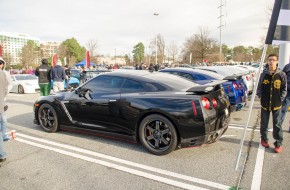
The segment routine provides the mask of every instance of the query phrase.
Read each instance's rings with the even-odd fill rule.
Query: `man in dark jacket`
[[[52,68],[50,75],[52,80],[53,80],[53,91],[56,92],[61,91],[59,90],[64,90],[64,81],[66,76],[64,68],[60,65],[62,65],[60,60],[58,60],[56,66]]]
[[[278,62],[278,56],[275,54],[270,54],[268,57],[268,68],[265,69],[261,75],[258,85],[257,94],[260,99],[261,105],[261,120],[260,124],[261,144],[263,146],[266,148],[269,148],[267,133],[268,135],[268,127],[270,112],[272,112],[273,122],[273,138],[276,140],[274,144],[275,146],[274,152],[279,153],[282,151],[282,145],[283,137],[281,117],[282,115],[282,102],[286,96],[287,90],[287,81],[286,76],[284,72],[277,68]]]
[[[51,68],[52,67],[48,66],[48,60],[46,59],[42,59],[42,65],[36,68],[35,73],[36,76],[38,76],[38,81],[40,88],[40,95],[42,96],[46,96],[50,94],[51,86],[51,78],[50,76]]]
[[[283,71],[286,74],[287,78],[287,95],[283,102],[282,111],[282,125],[284,121],[288,110],[288,108],[290,105],[290,63],[289,63],[284,66]],[[289,133],[290,131],[290,124],[289,126]]]

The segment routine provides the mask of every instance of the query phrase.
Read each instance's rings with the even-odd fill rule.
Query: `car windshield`
[[[15,80],[33,80],[37,79],[37,77],[33,75],[18,75],[14,77],[17,79]]]

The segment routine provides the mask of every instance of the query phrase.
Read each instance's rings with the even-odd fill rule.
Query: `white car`
[[[17,74],[15,75],[11,75],[11,79],[12,79],[13,86],[10,92],[14,92],[22,94],[27,93],[36,93],[40,88],[38,84],[38,77],[34,75],[28,74]]]

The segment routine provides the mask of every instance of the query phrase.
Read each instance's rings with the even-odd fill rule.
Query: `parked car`
[[[14,74],[16,75],[11,75],[11,79],[12,79],[13,86],[10,92],[14,92],[22,94],[27,93],[35,93],[40,90],[40,88],[38,84],[38,77],[34,75],[28,74]]]
[[[100,73],[111,72],[106,68],[98,68],[100,69],[92,70],[87,70],[86,69],[87,79],[90,79],[100,74]],[[77,78],[79,81],[80,79],[80,73],[81,71],[77,69],[71,69],[71,76]]]
[[[248,69],[236,66],[227,66],[226,69],[232,70],[230,71],[237,75],[241,74],[243,75],[242,79],[243,77],[244,82],[246,85],[248,90],[248,94],[252,94],[254,87],[254,81],[255,81],[253,76],[252,75],[252,71],[251,73]]]
[[[80,85],[80,81],[75,77],[70,77],[69,84],[69,88],[76,88]],[[53,80],[51,80],[51,90],[53,87]],[[64,81],[64,88],[66,88],[66,84],[64,79],[63,83]]]
[[[225,87],[225,91],[232,92],[236,94],[234,95],[239,97],[236,99],[231,99],[231,101],[236,100],[237,102],[235,103],[241,102],[243,102],[237,105],[236,110],[239,110],[246,105],[248,96],[248,92],[245,82],[244,84],[243,75],[241,74],[235,74],[235,72],[232,72],[231,69],[227,68],[229,66],[209,66],[205,67],[199,67],[194,69],[199,69],[214,72],[212,73],[216,73],[224,77],[224,80],[228,80],[233,82],[233,88],[229,85],[230,86]],[[232,90],[234,89],[232,88],[237,89],[236,90]]]
[[[246,103],[246,98],[247,96],[245,92],[246,90],[238,79],[235,79],[236,76],[226,78],[227,80],[223,79],[225,78],[221,75],[210,71],[198,69],[182,68],[167,68],[169,69],[165,69],[158,71],[160,72],[164,72],[180,76],[188,79],[192,81],[201,85],[203,85],[217,80],[224,80],[225,81],[223,81],[222,85],[225,90],[225,92],[229,98],[230,103],[231,105],[231,109],[232,111],[236,111],[241,110],[241,109]]]
[[[38,98],[34,105],[34,123],[38,124],[47,132],[55,132],[63,128],[69,128],[73,127],[75,132],[97,133],[103,135],[136,142],[140,141],[145,148],[154,155],[164,155],[169,153],[179,147],[199,146],[206,143],[212,143],[218,140],[227,129],[230,121],[230,104],[220,82],[215,82],[204,85],[199,85],[193,82],[183,78],[164,73],[157,72],[151,73],[147,71],[136,71],[132,70],[127,72],[123,70],[122,72],[110,72],[101,74],[90,80],[71,92],[60,92],[53,95]]]

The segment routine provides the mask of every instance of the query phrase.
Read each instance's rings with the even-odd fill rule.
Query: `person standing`
[[[60,60],[58,60],[56,66],[52,68],[50,75],[50,76],[53,81],[53,91],[56,92],[63,90],[64,90],[64,84],[65,76],[66,76],[64,68],[61,66],[62,64]]]
[[[84,69],[84,67],[81,67],[80,74],[80,84],[82,84],[86,82],[87,80],[87,73]]]
[[[283,71],[286,74],[287,78],[287,93],[286,97],[283,102],[282,109],[282,125],[284,121],[288,110],[288,108],[290,105],[290,63],[289,63],[284,66]],[[289,133],[290,131],[290,123],[289,125]]]
[[[40,95],[43,96],[48,96],[50,94],[51,86],[51,78],[50,76],[51,68],[48,64],[48,60],[46,59],[42,59],[42,65],[36,68],[35,73],[36,76],[38,76],[38,81],[40,89]]]
[[[11,76],[9,71],[5,71],[5,69],[6,63],[2,57],[0,57],[0,70],[2,70],[6,76],[7,82],[8,82],[8,86],[5,93],[7,95],[9,93],[13,86]],[[7,121],[7,116],[5,111],[2,115],[3,123],[2,130],[3,140],[6,141],[10,140],[10,138],[6,135]],[[6,104],[6,96],[4,99],[5,104],[5,108],[8,109],[8,106]]]
[[[69,82],[71,75],[71,71],[69,67],[67,66],[69,65],[65,65],[65,68],[64,66],[66,76],[65,79],[66,89],[69,89]]]
[[[284,72],[277,68],[278,64],[278,55],[274,54],[270,54],[268,57],[267,64],[268,67],[264,70],[260,77],[257,90],[257,94],[260,99],[261,107],[261,120],[260,124],[261,144],[263,146],[266,148],[270,148],[268,141],[268,126],[270,114],[272,111],[273,123],[273,137],[275,140],[274,146],[275,144],[274,152],[278,153],[282,152],[283,135],[281,118],[282,114],[282,102],[286,96],[287,90],[287,81],[286,76]]]
[[[0,70],[0,137],[3,137],[4,129],[4,123],[3,114],[7,109],[9,107],[5,106],[5,100],[6,94],[8,90],[8,84],[7,77],[3,70]],[[6,159],[6,152],[4,152],[4,147],[3,138],[0,138],[0,163],[5,161]]]

